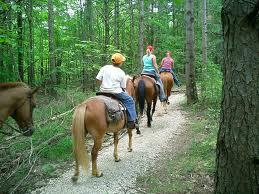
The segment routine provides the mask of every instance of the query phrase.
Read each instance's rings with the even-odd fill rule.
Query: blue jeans
[[[135,123],[136,119],[136,116],[135,103],[132,97],[130,96],[125,92],[120,92],[122,93],[114,93],[114,94],[116,97],[117,98],[124,104],[127,109],[127,113],[128,121],[134,121]]]
[[[170,72],[172,74],[175,84],[179,87],[180,86],[180,82],[177,77],[173,70],[172,69],[168,70],[170,69],[161,68],[160,70],[160,74],[162,72]]]
[[[165,95],[162,81],[158,74],[157,74],[155,70],[147,71],[143,70],[142,73],[144,73],[153,74],[155,77],[156,81],[157,81],[160,88],[159,94],[159,98],[161,102],[165,101],[166,100],[166,96]]]

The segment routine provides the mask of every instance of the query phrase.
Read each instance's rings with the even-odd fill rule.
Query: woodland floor
[[[119,152],[120,162],[115,163],[113,157],[113,146],[108,146],[108,142],[99,153],[98,160],[99,169],[104,173],[104,177],[98,178],[92,177],[90,171],[86,174],[81,173],[77,184],[73,185],[70,178],[73,174],[73,168],[68,169],[58,178],[50,180],[46,186],[31,192],[34,193],[53,193],[57,194],[70,193],[94,193],[98,194],[109,193],[150,193],[149,184],[144,183],[150,179],[163,181],[168,179],[168,168],[167,161],[175,159],[180,153],[184,153],[192,141],[190,135],[188,128],[188,114],[179,106],[185,102],[185,97],[182,93],[173,95],[169,98],[171,103],[167,108],[167,115],[159,102],[156,111],[153,117],[152,127],[148,129],[146,122],[146,118],[143,118],[140,124],[141,135],[133,134],[133,152],[127,152],[128,139],[127,135],[122,136],[119,142]],[[169,190],[159,190],[151,192],[154,193],[211,193],[212,189],[212,184],[211,177],[206,174],[194,174],[189,177],[187,176],[181,178],[190,179],[196,185],[195,190],[186,190],[181,192]],[[88,148],[91,148],[93,142],[88,140]]]

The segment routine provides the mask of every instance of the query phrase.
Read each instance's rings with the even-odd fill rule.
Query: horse
[[[34,131],[33,118],[33,109],[36,107],[35,96],[36,93],[39,88],[31,89],[24,83],[22,82],[15,82],[13,83],[0,83],[0,128],[5,124],[13,129],[17,131],[25,136],[30,136],[32,135]],[[16,122],[19,127],[19,130],[6,123],[5,121],[10,115]]]
[[[144,108],[145,104],[145,100],[147,104],[147,112],[146,110],[147,118],[147,126],[150,127],[151,127],[151,123],[153,114],[154,114],[157,101],[158,93],[159,89],[157,85],[156,84],[155,79],[150,77],[146,75],[143,75],[139,76],[135,76],[133,79],[135,91],[136,101],[136,106],[137,104],[139,105],[140,117],[144,116],[143,115]],[[151,106],[152,108],[152,114],[151,111]],[[153,103],[153,108],[152,106]]]
[[[97,96],[89,98],[82,103],[77,106],[74,112],[72,123],[72,134],[73,150],[75,161],[75,171],[72,177],[73,184],[77,182],[79,174],[79,166],[81,166],[86,172],[89,164],[89,159],[87,154],[85,142],[85,138],[88,133],[91,135],[94,140],[94,144],[91,152],[92,166],[92,175],[96,177],[102,177],[103,173],[97,169],[97,160],[98,152],[101,148],[104,136],[107,132],[113,133],[114,137],[114,152],[113,154],[115,162],[119,162],[118,149],[119,132],[125,127],[127,118],[125,112],[124,114],[119,110],[115,110],[116,113],[119,114],[119,118],[114,122],[109,123],[107,117],[107,104],[106,104],[103,96]],[[132,129],[127,129],[129,138],[128,145],[128,151],[132,153]],[[106,97],[112,105],[119,105],[118,101],[111,98]],[[127,81],[129,85],[126,88],[126,92],[130,93],[129,86],[131,83]]]
[[[166,103],[169,104],[170,104],[169,100],[168,100],[171,94],[171,90],[173,86],[174,82],[172,75],[170,72],[161,72],[160,75],[160,77],[163,83],[164,88],[164,92],[166,96]]]
[[[126,84],[126,91],[128,94],[129,95],[133,98],[136,103],[135,87],[134,86],[133,78],[131,76],[127,75],[126,76],[126,81],[127,79]],[[139,127],[138,118],[136,120],[136,132],[137,134],[141,134],[140,129],[139,131]]]

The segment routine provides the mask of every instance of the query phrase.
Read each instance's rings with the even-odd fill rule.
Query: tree
[[[119,48],[119,0],[115,0],[114,7],[114,13],[115,11],[114,16],[114,44],[118,50]]]
[[[207,61],[207,5],[206,7],[207,1],[205,0],[203,0],[203,18],[202,16],[203,20],[202,41],[202,61],[204,66],[206,65]]]
[[[104,8],[103,11],[104,11],[103,15],[104,21],[104,29],[105,33],[104,42],[104,51],[103,64],[106,64],[107,62],[107,58],[108,46],[110,43],[110,35],[109,18],[109,0],[104,0],[104,6],[103,4]]]
[[[189,104],[194,103],[198,100],[196,84],[195,77],[195,71],[194,64],[195,60],[194,47],[194,1],[192,0],[186,0],[186,69],[185,67],[186,73],[186,87],[187,103]]]
[[[28,77],[28,81],[29,85],[33,85],[34,83],[35,78],[34,77],[34,57],[33,40],[33,14],[32,16],[33,8],[33,1],[31,0],[29,0],[28,12],[28,16],[29,32],[29,60]]]
[[[216,173],[215,178],[215,193],[219,194],[224,193],[242,193],[257,194],[259,190],[258,184],[259,176],[259,171],[258,167],[259,159],[259,113],[258,109],[259,105],[259,97],[258,93],[259,83],[259,38],[258,34],[259,24],[259,0],[253,0],[249,1],[244,0],[236,1],[228,1],[223,1],[222,16],[224,43],[223,86],[223,95],[221,107],[221,113],[220,126],[218,134],[217,145]]]
[[[17,32],[18,36],[17,40],[18,44],[18,67],[19,79],[22,81],[24,81],[24,64],[23,47],[23,26],[22,9],[22,5],[21,0],[18,0],[17,3],[19,7],[18,6],[17,17]]]
[[[54,37],[54,23],[53,6],[53,2],[52,0],[48,0],[48,25],[49,43],[49,65],[51,82],[52,86],[50,90],[51,94],[55,96],[56,94],[55,90],[54,90],[53,86],[56,86],[57,81],[56,74],[55,56],[55,52]]]
[[[143,22],[144,18],[144,0],[139,0],[139,27],[138,40],[138,44],[139,58],[139,62],[138,60],[139,66],[139,72],[141,68],[142,70],[142,58],[144,53],[143,48],[143,35],[144,31],[143,33],[144,26]]]

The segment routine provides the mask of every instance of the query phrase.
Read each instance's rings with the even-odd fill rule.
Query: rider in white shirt
[[[111,60],[113,64],[111,65],[106,65],[100,69],[99,73],[96,77],[97,81],[100,85],[100,91],[103,92],[111,93],[125,105],[127,109],[127,113],[128,121],[127,127],[131,129],[135,128],[136,115],[135,104],[134,99],[122,90],[126,88],[126,78],[125,73],[120,67],[123,63],[125,61],[125,57],[121,54],[119,53],[115,53],[114,55],[113,53]]]

